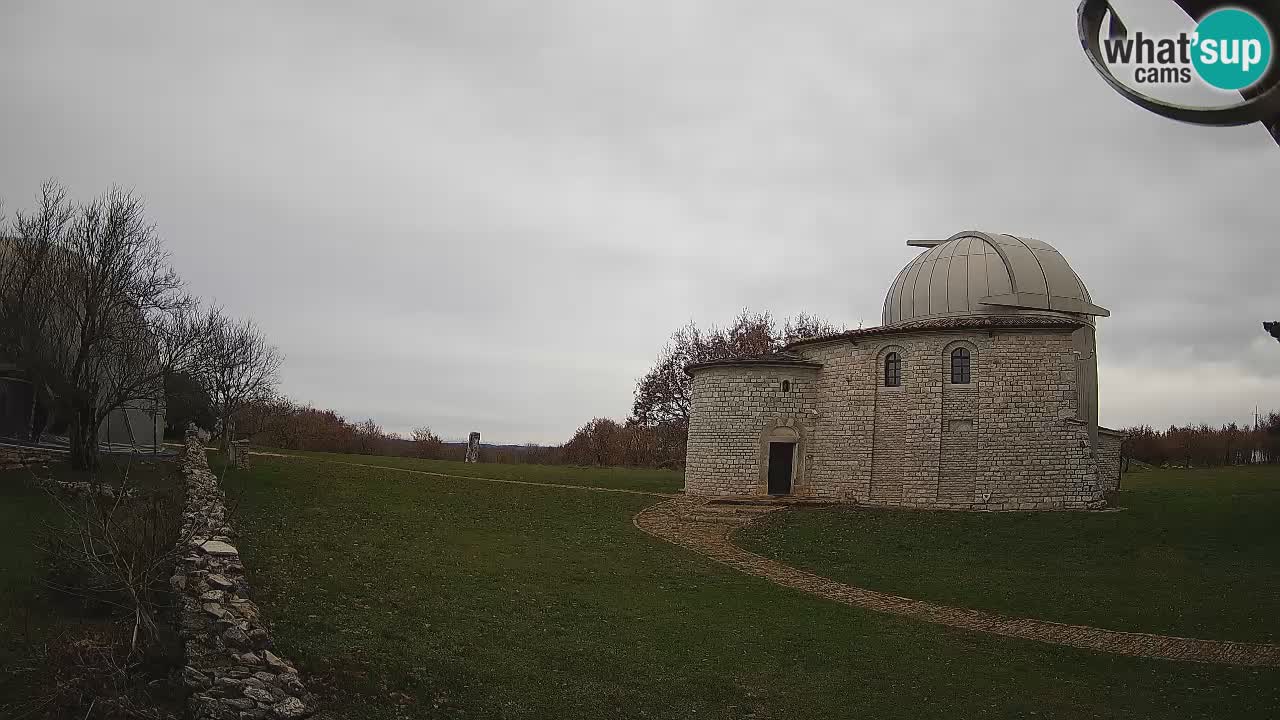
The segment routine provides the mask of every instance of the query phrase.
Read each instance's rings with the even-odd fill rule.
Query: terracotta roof
[[[687,374],[691,374],[695,371],[710,367],[731,366],[743,366],[764,365],[821,368],[822,363],[806,359],[796,354],[783,351],[715,360],[687,365],[684,369]]]
[[[1086,326],[1085,322],[1061,316],[1011,315],[989,315],[987,316],[945,317],[910,321],[899,324],[858,329],[830,335],[795,341],[787,345],[784,350],[811,344],[931,330],[1006,329],[1028,329],[1051,328],[1073,329]]]

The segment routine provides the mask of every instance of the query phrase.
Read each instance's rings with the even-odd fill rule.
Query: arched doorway
[[[794,473],[797,445],[800,439],[798,434],[792,427],[775,427],[767,436],[768,448],[767,459],[767,491],[769,495],[790,495],[793,489]]]

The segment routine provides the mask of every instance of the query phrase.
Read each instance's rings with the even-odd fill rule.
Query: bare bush
[[[74,632],[65,632],[33,648],[21,668],[5,668],[12,671],[39,673],[43,681],[39,694],[14,704],[0,704],[0,709],[15,711],[13,718],[37,718],[80,720],[87,718],[146,720],[174,720],[181,716],[181,691],[164,680],[167,669],[180,662],[181,647],[172,647],[173,657],[157,659],[154,663],[122,662],[121,647],[126,644],[128,630],[117,625],[79,625]]]
[[[240,431],[251,439],[255,444],[286,449],[352,453],[357,451],[357,427],[335,412],[295,403],[285,398],[276,398],[269,401],[248,404],[240,414]]]
[[[692,380],[683,370],[691,364],[779,351],[789,342],[842,332],[843,328],[806,313],[785,319],[780,328],[769,312],[755,313],[743,310],[728,327],[721,328],[714,326],[704,331],[692,322],[674,332],[653,366],[637,383],[630,423],[655,430],[653,455],[640,465],[682,466],[684,461],[691,404]]]
[[[1210,467],[1227,465],[1280,462],[1280,413],[1272,412],[1261,418],[1251,427],[1232,423],[1216,428],[1203,424],[1197,426],[1171,427],[1164,431],[1154,430],[1150,425],[1125,428],[1126,437],[1122,450],[1127,467],[1134,460],[1157,466]]]
[[[633,422],[622,424],[607,418],[595,418],[578,429],[573,436],[562,448],[558,458],[547,457],[548,460],[579,465],[610,466],[655,466],[661,440],[658,429],[643,426]]]
[[[444,459],[444,443],[427,425],[413,428],[412,439],[414,446],[414,456],[426,459]]]
[[[386,436],[381,426],[370,418],[354,426],[356,452],[360,454],[374,454],[380,449],[382,442]]]
[[[60,717],[59,712],[78,712],[77,717],[161,718],[174,716],[162,707],[174,704],[176,690],[165,681],[172,669],[181,664],[181,646],[165,613],[171,612],[172,596],[167,582],[179,560],[179,550],[190,540],[182,529],[182,493],[180,488],[147,489],[132,482],[129,466],[123,466],[118,476],[108,481],[97,476],[87,483],[60,483],[49,495],[62,511],[60,519],[47,525],[40,548],[46,553],[49,569],[43,584],[58,598],[76,603],[84,616],[101,618],[101,622],[79,625],[34,650],[31,664],[54,679],[52,695],[41,700],[51,709],[47,716]],[[164,692],[158,697],[153,693],[158,687]]]
[[[94,483],[93,490],[69,500],[56,493],[50,493],[62,510],[63,523],[48,526],[46,549],[54,568],[49,583],[50,588],[90,603],[98,603],[124,611],[132,626],[127,657],[132,659],[145,644],[157,642],[161,629],[156,618],[163,599],[168,597],[167,580],[178,559],[179,540],[183,540],[181,526],[181,492],[177,490],[141,492],[130,484],[127,468],[117,483]]]

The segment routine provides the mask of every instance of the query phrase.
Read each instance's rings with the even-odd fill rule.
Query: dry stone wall
[[[186,493],[183,536],[186,546],[170,583],[180,600],[181,630],[187,660],[182,679],[191,692],[187,714],[194,720],[290,720],[311,716],[316,710],[316,698],[308,692],[293,665],[272,652],[272,639],[252,598],[242,559],[232,542],[236,535],[228,520],[224,495],[217,478],[208,467],[204,445],[209,435],[189,429],[181,461]]]
[[[1014,510],[1100,507],[1104,492],[1086,424],[1078,421],[1077,362],[1070,330],[918,331],[803,346],[796,352],[822,366],[813,372],[788,367],[752,366],[710,367],[695,371],[685,491],[694,495],[762,495],[759,474],[763,437],[770,423],[793,418],[804,425],[804,462],[792,494],[874,504],[951,509]],[[962,346],[970,351],[972,383],[950,383],[950,351]],[[888,352],[900,353],[901,387],[883,387],[883,361]],[[784,400],[774,390],[782,377],[803,378],[801,393]]]

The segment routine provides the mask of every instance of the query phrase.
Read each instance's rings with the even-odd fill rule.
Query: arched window
[[[897,387],[901,385],[901,361],[898,352],[891,352],[885,357],[884,370],[884,385],[887,387]]]
[[[954,384],[969,384],[971,381],[971,359],[969,350],[963,347],[960,347],[953,350],[951,354],[951,382]]]

